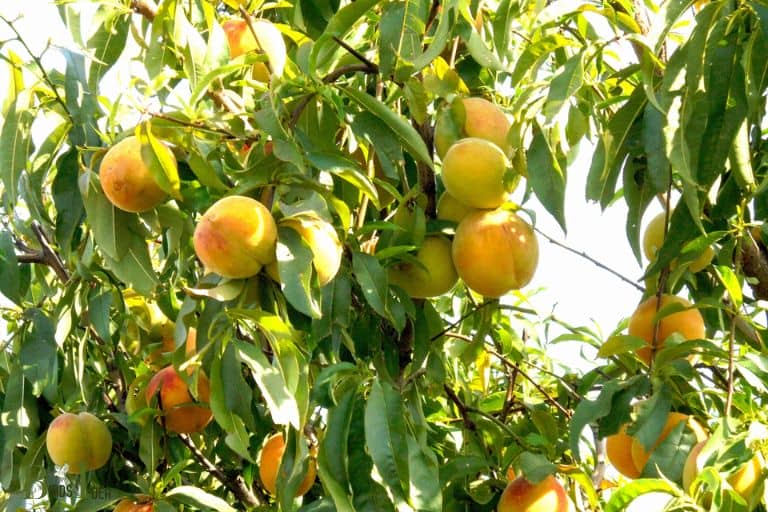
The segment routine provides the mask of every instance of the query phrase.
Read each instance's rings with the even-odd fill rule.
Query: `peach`
[[[440,197],[437,204],[437,219],[452,221],[458,223],[466,216],[470,213],[478,210],[463,203],[458,200],[448,192],[444,192]]]
[[[285,449],[285,441],[282,433],[275,433],[267,438],[258,457],[259,476],[263,486],[270,494],[276,495],[278,473],[279,469]],[[316,476],[316,466],[313,453],[310,450],[310,463],[306,474],[304,478],[296,491],[295,496],[302,496],[307,493],[314,483]]]
[[[159,393],[159,405],[163,415],[165,429],[177,433],[192,433],[202,431],[212,419],[211,409],[207,407],[210,397],[210,388],[208,378],[201,370],[198,374],[197,387],[199,402],[193,399],[186,383],[181,377],[173,366],[168,366],[154,374],[146,388],[146,397],[149,404],[153,397]],[[202,402],[207,405],[198,405]]]
[[[303,216],[284,219],[280,225],[295,229],[311,249],[313,256],[312,264],[317,274],[320,286],[324,286],[334,278],[340,268],[343,252],[343,247],[332,224],[318,218]],[[272,269],[268,265],[267,270],[274,279],[279,282],[279,268],[276,264]]]
[[[98,469],[106,464],[111,454],[112,438],[110,431],[102,420],[87,412],[82,412],[78,414],[64,413],[56,417],[49,426],[46,435],[46,443],[49,456],[54,463],[61,466],[66,465],[69,474],[78,474],[85,471]]]
[[[647,259],[651,262],[655,260],[658,252],[663,244],[665,237],[664,231],[666,222],[666,212],[661,212],[651,220],[644,231],[643,240],[643,252]],[[707,268],[714,258],[715,253],[713,248],[709,246],[694,260],[688,264],[689,271],[695,273]],[[677,264],[677,260],[672,260],[670,267],[675,268]]]
[[[733,490],[749,503],[752,501],[753,495],[760,480],[764,465],[760,454],[755,454],[752,458],[741,466],[726,479]],[[707,459],[699,454],[708,440],[702,440],[693,447],[686,460],[683,473],[683,489],[692,493],[692,484],[703,468]],[[709,502],[712,497],[706,497],[704,501]]]
[[[418,263],[406,261],[392,265],[388,271],[390,284],[402,287],[412,298],[426,298],[442,295],[451,290],[458,280],[458,276],[452,260],[451,249],[451,243],[446,237],[439,235],[430,235],[425,238],[416,255]]]
[[[637,467],[632,456],[632,446],[634,438],[626,433],[627,425],[625,424],[620,428],[619,433],[606,437],[606,456],[609,461],[620,473],[629,478],[634,479],[640,476],[642,468]]]
[[[680,422],[685,422],[687,426],[695,435],[698,442],[706,438],[706,433],[701,425],[688,415],[677,412],[670,412],[661,433],[649,450],[646,450],[642,443],[637,439],[633,437],[631,448],[631,453],[632,459],[641,474],[653,452],[669,435],[677,426]]]
[[[195,252],[207,270],[228,278],[246,278],[254,275],[260,271],[262,267],[275,259],[275,248],[277,237],[277,226],[269,210],[261,202],[248,197],[233,195],[218,200],[204,213],[194,231],[193,240]]]
[[[538,243],[534,232],[530,225],[513,212],[502,209],[476,211],[466,216],[458,225],[452,247],[453,261],[459,276],[471,290],[487,297],[498,297],[512,290],[521,288],[531,281],[538,264]]]
[[[564,488],[553,475],[549,475],[539,483],[533,484],[521,476],[510,482],[505,489],[497,505],[497,512],[567,512],[569,505],[568,498]]]
[[[253,65],[252,76],[257,81],[270,82],[270,65],[275,75],[282,75],[285,63],[286,53],[285,43],[279,30],[268,20],[256,19],[252,21],[257,36],[256,38],[245,20],[241,19],[231,19],[223,22],[222,27],[227,37],[230,51],[230,55],[233,59],[251,51],[260,52],[265,51],[269,60],[269,66],[263,62],[258,62]]]
[[[510,152],[507,136],[511,126],[510,121],[498,106],[482,98],[473,97],[461,99],[464,113],[460,120],[453,118],[454,112],[451,106],[446,107],[438,114],[434,136],[435,146],[438,156],[443,159],[451,145],[461,138],[470,137],[477,137],[491,142],[497,146],[506,154]]]
[[[477,138],[464,138],[451,146],[444,157],[442,171],[442,180],[447,191],[460,202],[473,208],[489,209],[498,207],[505,201],[506,193],[504,176],[510,162],[498,146],[483,139]]]
[[[679,304],[687,308],[691,308],[692,304],[683,298],[671,295],[662,295],[659,308],[657,299],[655,295],[641,303],[632,315],[629,322],[629,335],[638,337],[644,340],[650,346],[641,348],[637,351],[638,357],[646,363],[650,364],[655,322],[654,318],[657,311],[673,304]],[[703,318],[698,310],[694,308],[676,312],[668,315],[658,321],[658,329],[656,335],[656,344],[657,350],[663,347],[664,341],[674,333],[679,333],[687,340],[704,338],[706,333]]]
[[[129,136],[112,146],[101,160],[99,173],[102,189],[110,202],[119,209],[129,212],[142,212],[152,209],[166,198],[166,193],[160,187],[151,174],[147,164],[142,157],[142,146],[140,140],[134,136]],[[173,152],[165,146],[161,145],[162,151],[168,152],[166,156],[176,162]]]

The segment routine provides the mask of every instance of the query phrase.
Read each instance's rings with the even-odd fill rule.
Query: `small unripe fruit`
[[[117,143],[108,150],[101,162],[99,171],[101,186],[108,200],[116,207],[128,212],[142,212],[152,209],[166,198],[166,194],[157,183],[150,172],[149,168],[142,158],[142,144],[136,136],[129,136]],[[176,161],[172,151],[164,145],[160,145],[160,151],[167,152],[167,157],[175,163]]]
[[[630,318],[628,333],[632,336],[636,336],[644,340],[650,346],[641,348],[637,351],[638,357],[646,363],[650,365],[651,355],[651,347],[654,337],[654,318],[657,311],[673,304],[679,304],[686,308],[691,308],[692,304],[683,298],[671,295],[662,295],[659,307],[656,296],[651,297],[639,305]],[[658,321],[658,329],[656,333],[656,350],[661,349],[667,337],[677,332],[686,340],[699,339],[704,338],[706,333],[703,318],[697,309],[693,308],[669,314]]]
[[[282,433],[277,433],[270,436],[264,444],[258,458],[259,474],[260,479],[265,490],[271,494],[276,496],[277,490],[277,484],[278,472],[285,449],[285,441]],[[295,493],[295,497],[302,496],[307,493],[314,483],[316,476],[316,467],[314,458],[312,458],[305,476]]]
[[[275,259],[275,246],[277,238],[277,226],[269,210],[257,200],[247,197],[234,195],[223,198],[216,202],[204,213],[194,231],[193,240],[195,252],[207,270],[228,278],[245,278],[253,276],[260,271],[262,267]]]
[[[510,291],[524,287],[532,278],[538,264],[538,243],[534,232],[530,225],[513,212],[501,209],[477,211],[466,216],[459,224],[454,237],[452,249],[453,261],[459,276],[471,290],[487,297],[499,297]]]
[[[94,470],[104,466],[111,456],[112,440],[111,433],[102,420],[87,412],[82,412],[78,414],[64,413],[56,417],[50,424],[46,434],[46,445],[51,460],[57,465],[67,465],[69,474],[78,474],[83,471]]]
[[[549,475],[540,482],[533,484],[521,476],[510,482],[505,489],[497,505],[497,512],[567,512],[569,505],[568,498],[564,488],[553,475]]]
[[[458,276],[452,260],[451,249],[451,242],[443,236],[437,235],[426,236],[415,257],[421,265],[411,262],[397,263],[389,268],[389,283],[403,288],[412,298],[422,298],[435,297],[446,293],[451,290],[458,280]]]
[[[480,138],[466,138],[457,142],[450,147],[444,158],[441,176],[446,189],[450,194],[463,204],[476,208],[485,209],[496,208],[504,202],[506,195],[504,176],[509,163],[505,155],[499,147],[492,143]]]

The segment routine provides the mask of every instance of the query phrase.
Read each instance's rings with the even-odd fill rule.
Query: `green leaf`
[[[276,251],[279,273],[283,291],[287,301],[299,311],[313,318],[319,318],[321,314],[320,295],[316,280],[312,278],[314,274],[313,261],[313,254],[311,249],[296,230],[282,225],[278,230],[278,239]]]
[[[576,94],[583,84],[584,66],[583,68],[584,52],[582,51],[569,58],[563,66],[560,72],[552,78],[547,99],[544,105],[543,112],[548,124],[552,123],[568,103]]]
[[[266,401],[274,423],[281,425],[289,424],[297,429],[301,429],[300,416],[297,402],[290,392],[284,378],[278,370],[271,366],[263,352],[255,346],[243,341],[236,342],[239,357],[251,370],[253,376]]]
[[[386,272],[379,262],[379,260],[374,256],[360,252],[354,252],[352,256],[353,262],[353,272],[360,286],[367,301],[379,315],[386,318],[388,316],[386,307],[388,292],[388,281]]]
[[[101,21],[95,33],[88,39],[86,48],[91,51],[92,61],[88,76],[88,83],[91,90],[98,90],[99,81],[121,55],[125,47],[131,23],[130,15],[111,7],[100,6],[92,21]]]
[[[53,198],[56,209],[56,239],[61,249],[65,255],[69,254],[76,231],[82,223],[85,213],[82,197],[78,189],[79,168],[78,163],[78,151],[73,148],[60,156],[56,162],[56,175],[53,180],[52,189]]]
[[[411,434],[407,438],[408,460],[409,490],[410,503],[416,510],[440,512],[443,510],[438,461],[435,455],[429,447],[417,441]]]
[[[743,283],[741,283],[737,274],[730,266],[720,265],[715,265],[714,267],[718,279],[725,288],[731,299],[732,303],[730,306],[735,311],[740,309],[743,301],[743,296],[742,291],[743,287]]]
[[[243,421],[238,415],[232,402],[241,399],[250,399],[251,391],[249,387],[234,386],[230,381],[225,382],[224,376],[228,372],[222,372],[223,360],[227,356],[227,352],[232,354],[228,357],[236,356],[232,345],[228,344],[223,357],[219,358],[213,358],[210,371],[210,407],[216,421],[227,434],[225,441],[230,448],[241,457],[251,462],[255,462],[249,451],[250,440]],[[239,362],[234,370],[240,375]]]
[[[421,53],[426,17],[428,16],[430,4],[424,0],[410,0],[406,1],[388,2],[383,7],[379,26],[380,34],[378,47],[379,53],[379,68],[382,75],[387,77],[394,75],[401,80],[407,79],[413,69],[411,62]]]
[[[647,100],[642,90],[638,88],[627,101],[611,118],[608,122],[607,127],[601,134],[598,144],[597,153],[592,162],[587,180],[587,188],[586,193],[587,199],[600,202],[605,209],[613,198],[622,162],[627,152],[626,144],[634,125],[635,121],[643,112]]]
[[[158,279],[153,267],[146,242],[140,237],[133,234],[127,237],[130,244],[123,255],[120,259],[113,259],[107,254],[104,255],[105,263],[108,268],[113,271],[120,280],[128,284],[135,290],[141,294],[147,296],[151,296],[158,283]],[[126,230],[120,230],[124,235]]]
[[[183,485],[172,489],[165,494],[166,497],[185,504],[219,512],[236,512],[236,509],[227,504],[224,500],[214,495],[210,494],[195,486]]]
[[[31,149],[32,141],[30,131],[34,117],[31,111],[25,110],[17,111],[17,106],[15,100],[4,116],[2,129],[0,131],[0,177],[6,197],[6,210],[11,211],[18,201],[18,190],[22,172],[26,169]]]
[[[401,396],[389,385],[378,380],[372,383],[365,410],[365,442],[371,457],[382,479],[383,485],[387,488],[397,504],[402,505],[407,503],[409,475],[407,453],[403,453],[402,447],[406,446],[407,441]]]
[[[527,452],[523,452],[520,456],[519,461],[520,468],[526,479],[534,484],[540,482],[548,476],[556,472],[557,467],[543,456],[544,455]]]
[[[308,161],[315,167],[339,177],[352,185],[370,198],[376,209],[380,208],[379,204],[378,193],[370,178],[360,170],[357,164],[337,154],[313,152],[309,152],[306,156]]]
[[[22,300],[20,267],[15,253],[15,249],[12,236],[8,231],[0,231],[0,293],[13,302],[20,305]]]
[[[177,200],[181,200],[180,189],[180,179],[178,173],[177,163],[172,151],[152,134],[150,122],[139,124],[135,131],[135,135],[141,143],[141,157],[152,177],[161,189]]]
[[[330,19],[322,35],[318,38],[312,50],[310,58],[311,74],[317,73],[317,65],[326,65],[332,61],[332,56],[339,48],[338,44],[332,39],[335,37],[342,39],[358,20],[373,10],[373,8],[382,0],[360,0],[347,4],[336,12]]]
[[[339,402],[328,410],[326,433],[320,445],[318,457],[318,472],[320,479],[339,512],[354,512],[355,508],[350,498],[351,493],[349,479],[348,442],[354,404],[357,396],[357,390],[352,388],[339,398]]]
[[[629,504],[637,498],[645,494],[654,493],[658,492],[668,494],[675,496],[682,496],[682,493],[678,487],[672,483],[665,480],[641,478],[629,482],[614,490],[604,510],[606,512],[620,512],[626,509]]]
[[[456,15],[455,12],[458,7],[458,0],[448,0],[441,3],[441,8],[438,14],[437,27],[432,37],[428,47],[424,52],[413,59],[413,73],[421,71],[424,67],[431,65],[440,55],[446,47],[451,35],[451,29],[455,22]]]
[[[379,100],[363,91],[343,86],[339,86],[340,90],[356,103],[376,116],[391,129],[406,148],[413,156],[431,168],[433,168],[433,161],[425,143],[417,131],[404,119]]]
[[[648,344],[642,339],[636,336],[618,335],[610,337],[600,348],[598,351],[597,356],[603,358],[608,358],[613,356],[631,352],[643,347]]]
[[[139,456],[141,460],[147,468],[156,468],[159,461],[163,454],[160,443],[161,438],[163,433],[162,428],[155,420],[155,418],[149,418],[142,427],[139,439]]]
[[[517,86],[524,80],[525,75],[534,75],[540,66],[546,61],[550,54],[562,48],[574,45],[574,42],[558,34],[548,34],[534,41],[526,46],[524,51],[517,60],[512,75],[512,85]]]
[[[565,233],[566,223],[564,207],[565,197],[565,184],[566,180],[564,172],[565,160],[559,157],[549,143],[541,128],[537,123],[534,128],[533,138],[527,151],[528,167],[528,179],[534,192],[544,206],[556,219]]]

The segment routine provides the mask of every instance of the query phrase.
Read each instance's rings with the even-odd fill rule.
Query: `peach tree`
[[[0,138],[0,405],[0,502],[6,510],[121,510],[482,511],[623,510],[648,493],[665,494],[665,511],[765,511],[765,453],[768,448],[768,357],[765,304],[768,297],[766,99],[768,84],[768,4],[763,0],[556,0],[292,0],[72,0],[54,6],[73,43],[36,49],[19,18],[0,16],[0,65],[4,66]],[[626,239],[605,242],[630,245],[645,274],[632,282],[644,310],[603,328],[567,324],[530,306],[535,286],[546,287],[547,268],[538,268],[537,218],[549,216],[567,231],[566,183],[576,173],[586,174],[584,201],[596,202],[611,216],[615,202],[627,205]],[[79,471],[53,462],[50,452],[92,450],[102,436],[45,435],[55,418],[86,412],[105,424],[113,442],[108,462]],[[557,353],[561,341],[578,341],[595,363],[579,369]],[[643,255],[644,212],[657,200],[665,211]],[[590,152],[588,170],[572,165],[578,153]],[[666,328],[683,317],[694,326]],[[284,444],[264,446],[279,433]]]

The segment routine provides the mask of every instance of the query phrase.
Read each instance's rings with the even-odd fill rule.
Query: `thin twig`
[[[378,69],[378,66],[367,58],[361,53],[336,36],[334,36],[333,40],[348,52],[363,63],[369,69]]]
[[[200,464],[213,476],[231,491],[240,502],[249,507],[262,506],[262,502],[245,483],[241,476],[237,475],[232,478],[229,477],[203,454],[187,434],[179,434],[179,438],[187,447]]]
[[[602,269],[607,271],[642,292],[645,292],[645,288],[613,269],[604,264],[582,251],[576,250],[544,233],[539,228],[534,228],[536,232],[543,236],[545,238],[551,243],[566,250],[587,260]]]
[[[39,257],[39,262],[47,265],[51,267],[62,282],[66,284],[70,279],[70,275],[60,257],[53,249],[41,225],[36,221],[32,221],[31,227],[41,247],[41,251],[34,254]]]
[[[477,431],[477,427],[473,420],[469,417],[469,413],[468,408],[460,399],[451,387],[446,384],[443,385],[445,392],[448,397],[456,406],[459,411],[460,416],[461,415],[464,426],[469,430],[473,431]]]
[[[38,56],[33,53],[12,22],[0,15],[0,19],[6,23],[15,34],[17,39],[32,59],[41,73],[42,77],[53,93],[55,98],[56,102],[60,104],[70,121],[74,122],[72,115],[65,101],[60,95],[56,86],[49,76],[39,56]]]

